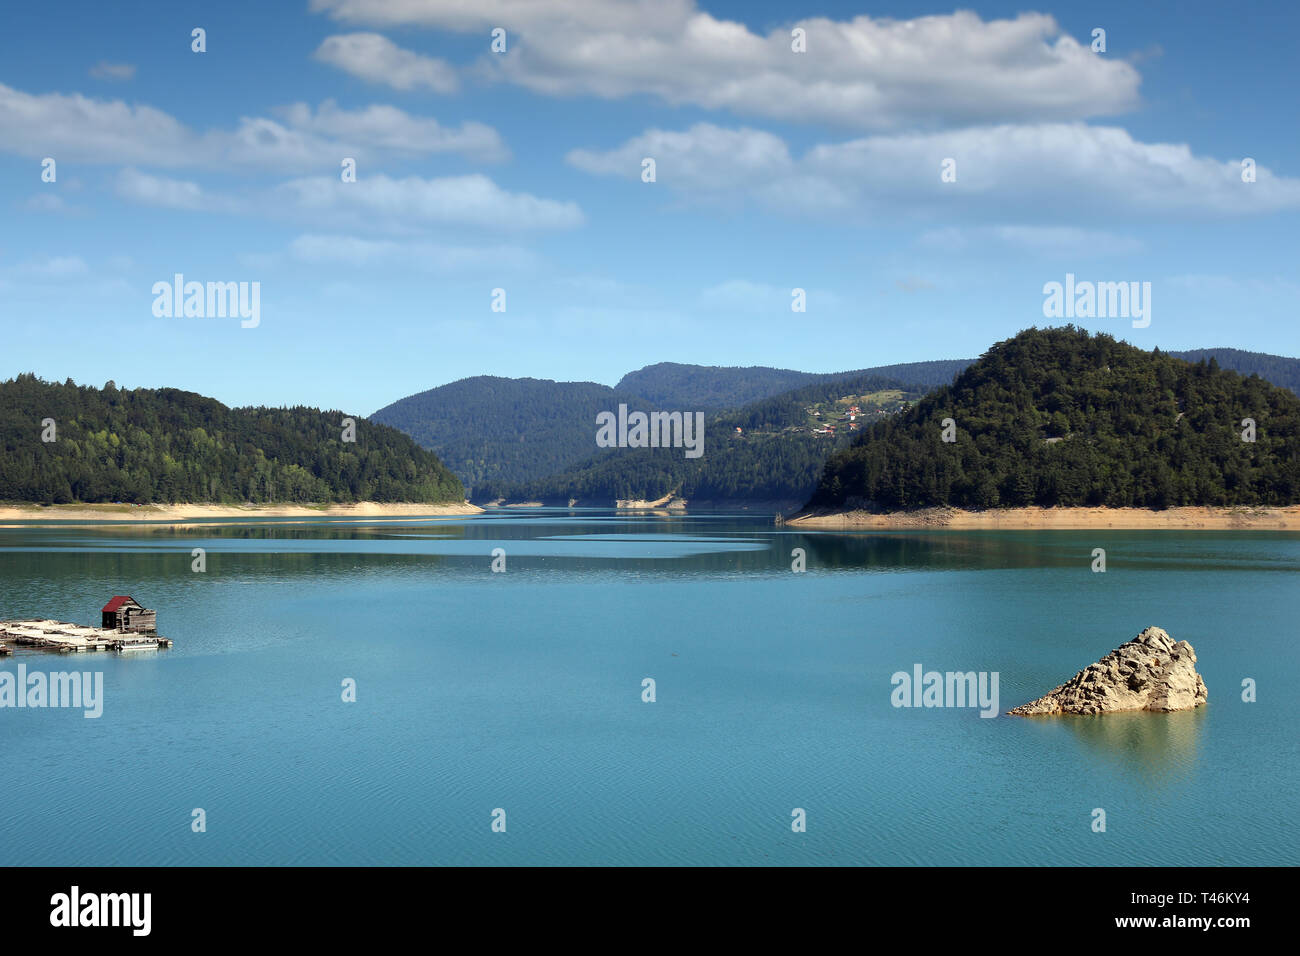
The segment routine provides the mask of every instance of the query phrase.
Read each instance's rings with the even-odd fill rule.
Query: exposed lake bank
[[[257,505],[183,504],[68,504],[64,505],[0,504],[0,522],[76,521],[85,523],[175,521],[199,522],[210,519],[246,518],[252,520],[264,518],[296,518],[315,519],[326,517],[385,518],[448,516],[478,514],[484,510],[467,502],[436,504],[359,502],[352,504],[304,505],[280,504]]]
[[[786,519],[785,524],[799,528],[851,529],[856,528],[908,528],[1084,530],[1098,528],[1125,530],[1300,530],[1300,504],[1283,507],[1181,507],[1162,510],[1096,507],[1062,508],[1025,507],[977,511],[949,508],[930,508],[913,511],[878,513],[862,510],[824,511],[810,510]]]
[[[785,514],[798,508],[807,499],[685,499],[673,493],[657,499],[609,499],[603,498],[581,499],[508,500],[497,499],[483,504],[489,509],[558,508],[607,509],[623,512],[651,510],[674,513],[707,511]]]

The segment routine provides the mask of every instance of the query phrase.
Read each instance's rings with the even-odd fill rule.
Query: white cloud
[[[22,208],[30,211],[56,214],[73,212],[76,208],[65,202],[61,196],[56,193],[46,191],[38,193],[23,201]]]
[[[1133,255],[1146,251],[1146,245],[1138,239],[1103,230],[1087,229],[1071,226],[998,225],[974,227],[946,227],[925,232],[918,240],[918,245],[943,252],[961,252],[970,249],[1011,248],[1040,257],[1062,257]]]
[[[783,290],[771,285],[733,278],[706,289],[700,294],[700,303],[704,308],[728,311],[750,311],[767,312],[776,311],[782,308],[788,309],[791,298],[790,289]]]
[[[495,129],[480,123],[468,122],[457,128],[444,127],[433,118],[415,117],[395,107],[376,105],[354,111],[344,110],[328,99],[314,112],[308,104],[298,103],[272,111],[279,118],[242,118],[238,130],[226,138],[225,147],[229,161],[243,165],[289,169],[338,168],[343,156],[360,159],[392,155],[417,156],[452,152],[480,159],[499,160],[507,153]]]
[[[468,121],[457,127],[444,127],[431,117],[414,117],[395,107],[380,104],[352,111],[339,108],[333,100],[325,100],[314,113],[308,104],[298,103],[275,111],[288,126],[299,132],[335,142],[350,144],[357,152],[370,153],[375,149],[396,154],[424,155],[451,152],[486,161],[496,161],[508,158],[509,153],[496,130],[482,123]]]
[[[399,47],[382,35],[371,33],[355,33],[327,37],[314,54],[314,58],[372,83],[383,83],[403,92],[425,87],[439,93],[454,93],[459,85],[454,68],[443,60],[423,56]]]
[[[284,255],[279,252],[238,252],[235,257],[241,265],[251,269],[268,272],[279,268],[283,264]]]
[[[301,263],[324,266],[345,266],[357,268],[389,268],[411,271],[455,274],[463,271],[506,272],[527,270],[536,267],[536,257],[528,250],[512,246],[475,247],[450,245],[421,241],[405,242],[371,239],[345,235],[305,234],[293,240],[289,247],[290,257]]]
[[[555,309],[548,325],[558,334],[568,336],[622,336],[627,329],[654,329],[657,339],[670,338],[677,335],[691,336],[699,332],[695,324],[698,320],[693,316],[680,313],[668,308],[612,306],[604,303],[592,304],[564,304]],[[543,323],[536,322],[533,327],[544,328]],[[518,319],[512,325],[519,327]]]
[[[0,83],[0,150],[27,157],[96,162],[146,163],[169,166],[196,162],[203,154],[202,139],[171,116],[148,106],[131,106],[120,100],[97,100],[78,94],[27,94]]]
[[[323,228],[414,235],[432,226],[460,226],[501,233],[564,229],[582,225],[584,218],[579,205],[506,190],[482,174],[435,178],[393,178],[383,174],[363,175],[356,181],[344,183],[337,175],[291,179],[271,188],[233,192],[212,192],[191,181],[140,172],[127,167],[114,180],[117,196],[136,203],[170,209],[258,216]]]
[[[611,151],[601,152],[579,149],[571,151],[565,159],[572,165],[589,173],[613,175],[636,179],[641,178],[643,158],[654,158],[656,167],[656,182],[693,189],[725,190],[737,185],[786,177],[794,171],[795,165],[783,140],[773,134],[749,128],[729,129],[706,123],[700,123],[680,132],[651,129]]]
[[[586,300],[599,300],[605,303],[617,300],[626,300],[635,299],[642,302],[648,290],[643,287],[634,285],[606,276],[583,274],[559,277],[556,281],[564,289],[577,291]]]
[[[94,294],[103,297],[119,297],[138,296],[140,289],[121,277],[117,277],[100,281],[94,285]]]
[[[1065,226],[1039,226],[1007,225],[992,228],[991,232],[999,241],[1044,255],[1056,256],[1088,254],[1097,255],[1133,255],[1143,252],[1146,247],[1141,240],[1104,231]]]
[[[372,158],[393,154],[416,156],[448,152],[497,160],[506,154],[496,130],[479,123],[465,123],[458,127],[442,127],[434,118],[413,116],[388,105],[348,111],[327,100],[316,111],[302,102],[276,110],[279,119],[244,116],[235,129],[197,132],[166,113],[148,106],[62,93],[30,94],[0,84],[0,151],[38,159],[45,157],[90,163],[228,169],[232,166],[299,171],[338,169],[341,157]]]
[[[708,288],[700,294],[699,303],[702,308],[727,312],[790,313],[795,285],[784,287],[742,279],[732,279]],[[806,305],[811,308],[814,302],[821,306],[839,305],[839,297],[830,291],[818,289],[804,289]]]
[[[205,205],[205,196],[197,183],[144,174],[133,168],[121,170],[116,183],[116,193],[122,198],[148,205],[184,210],[197,210]]]
[[[126,81],[133,78],[137,69],[135,65],[122,63],[113,63],[106,61],[100,61],[88,72],[91,76],[97,79],[116,81]]]
[[[482,174],[426,179],[418,177],[395,179],[381,174],[359,178],[355,183],[341,183],[337,178],[317,177],[294,180],[280,186],[280,191],[300,213],[350,217],[352,222],[379,225],[406,223],[435,223],[469,225],[501,230],[563,229],[582,224],[582,211],[575,203],[539,198],[526,193],[508,192]]]
[[[566,159],[588,172],[639,178],[641,157],[659,149],[658,184],[697,198],[744,194],[765,205],[796,214],[863,216],[886,210],[924,216],[996,215],[1001,221],[1104,215],[1112,218],[1209,216],[1218,217],[1264,214],[1300,207],[1300,179],[1286,179],[1258,166],[1256,183],[1242,183],[1240,161],[1195,156],[1186,144],[1142,143],[1120,128],[1071,123],[980,127],[933,133],[882,134],[814,147],[798,158],[790,157],[782,142],[766,132],[699,124],[677,134],[653,129],[609,151],[573,150]],[[957,182],[940,181],[941,163],[948,158],[956,159]]]
[[[1259,294],[1264,293],[1272,295],[1300,299],[1300,284],[1290,277],[1278,276],[1237,277],[1211,274],[1183,274],[1166,279],[1169,286],[1198,295],[1210,294],[1217,295]]]
[[[742,23],[718,19],[699,9],[691,0],[413,0],[312,0],[311,8],[341,22],[388,27],[412,26],[479,33],[501,25],[514,39],[508,56],[484,55],[481,71],[550,96],[590,95],[611,98],[650,93],[668,102],[799,122],[827,122],[858,128],[1076,119],[1121,113],[1137,106],[1140,75],[1130,63],[1094,54],[1045,14],[1021,13],[1013,19],[985,21],[971,11],[901,20],[860,16],[845,21],[812,16],[758,34]],[[807,53],[791,51],[791,27],[806,30]]]
[[[16,274],[43,279],[64,279],[86,275],[89,271],[87,264],[80,256],[58,256],[26,260],[15,267]]]
[[[337,165],[342,154],[336,152],[331,156],[328,141],[307,130],[291,128],[275,120],[264,117],[243,117],[235,131],[222,137],[225,156],[234,164],[252,167],[292,170],[320,168],[330,160],[329,165]],[[342,149],[352,152],[351,147],[338,144]]]
[[[922,277],[910,275],[900,279],[895,279],[895,287],[899,290],[905,293],[912,294],[918,292],[931,290],[935,288],[934,283]]]

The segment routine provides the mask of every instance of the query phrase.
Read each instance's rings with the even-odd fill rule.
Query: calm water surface
[[[19,650],[0,670],[102,670],[106,700],[100,720],[63,710],[0,709],[0,865],[447,864],[1294,864],[1300,861],[1300,719],[1299,534],[1258,532],[793,532],[760,515],[655,516],[544,509],[460,519],[87,528],[70,526],[0,529],[0,619],[40,616],[93,624],[109,595],[128,593],[159,612],[159,631],[177,641],[171,652],[64,656]],[[912,669],[998,672],[1001,711],[1041,695],[1152,623],[1195,645],[1211,702],[1196,712],[1057,719],[980,718],[976,709],[894,709],[890,675]],[[207,549],[207,573],[191,572],[192,548]],[[1242,679],[1258,681],[1258,703],[1241,702]],[[1090,572],[1095,547],[1107,549],[1107,573]],[[807,573],[791,573],[792,549],[806,550]],[[206,810],[207,833],[191,833],[192,809]],[[1093,808],[1107,811],[1107,833],[1091,832]],[[492,549],[506,550],[507,572],[491,573]],[[807,833],[791,832],[794,807],[807,811]],[[357,681],[357,703],[341,702],[343,679]],[[657,702],[642,703],[643,678],[656,680]],[[506,810],[506,833],[491,832],[493,809]]]

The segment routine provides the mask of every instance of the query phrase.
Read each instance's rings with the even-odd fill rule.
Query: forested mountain
[[[575,500],[584,504],[610,505],[619,500],[655,500],[672,493],[694,501],[728,502],[755,501],[803,502],[813,490],[829,452],[847,444],[851,430],[900,410],[923,392],[871,374],[839,382],[820,382],[771,398],[766,398],[738,410],[707,417],[703,457],[687,459],[681,449],[622,448],[610,450],[560,474],[521,483],[485,483],[475,489],[474,500],[539,501],[562,504]],[[589,450],[595,436],[594,419],[585,426]],[[859,408],[851,423],[848,419],[853,406]],[[825,432],[835,425],[835,435]]]
[[[892,379],[905,385],[931,388],[951,383],[956,375],[973,363],[973,358],[896,364],[835,373],[812,373],[764,367],[727,367],[666,363],[651,365],[625,375],[616,387],[640,395],[658,407],[691,408],[705,410],[732,409],[812,383],[836,381],[869,375]],[[1213,348],[1166,353],[1193,362],[1214,357],[1220,366],[1246,375],[1255,374],[1300,395],[1300,359],[1227,348]]]
[[[856,374],[873,374],[900,382],[907,386],[928,389],[951,383],[956,375],[967,367],[974,360],[963,359],[959,360],[935,360],[873,367]],[[844,375],[837,375],[832,378],[840,378]]]
[[[0,383],[0,500],[52,503],[87,502],[173,503],[178,502],[438,502],[463,500],[462,483],[433,455],[396,430],[355,417],[355,442],[343,442],[345,413],[307,408],[229,408],[212,399],[177,389],[117,389],[111,381],[105,388],[49,383],[28,374]]]
[[[678,494],[693,500],[732,501],[804,498],[834,507],[856,498],[886,509],[944,503],[975,507],[1022,503],[1274,503],[1295,496],[1294,395],[1223,371],[1230,368],[1300,390],[1300,360],[1230,348],[1155,354],[1069,328],[1030,331],[1000,344],[973,365],[965,360],[922,362],[829,374],[660,363],[626,375],[617,389],[595,384],[478,376],[412,396],[356,422],[356,444],[341,441],[343,412],[311,409],[228,408],[212,399],[176,389],[124,390],[42,382],[29,374],[0,384],[0,501],[240,502],[455,501],[465,496],[460,478],[475,485],[474,500],[614,501]],[[708,411],[704,458],[687,460],[680,449],[595,449],[595,415],[620,406],[644,410]],[[939,402],[950,402],[959,441],[931,449],[936,424],[922,417]],[[863,406],[856,434],[822,428],[851,401]],[[1259,440],[1242,444],[1231,416],[1256,419]],[[892,421],[882,421],[960,371],[961,377]],[[42,443],[40,422],[54,419],[58,441]],[[1105,377],[1088,363],[1113,357]],[[1006,381],[988,379],[990,363]],[[846,448],[859,433],[868,439]]]
[[[454,382],[395,402],[370,416],[373,421],[399,428],[438,456],[467,485],[474,501],[530,497],[553,501],[658,498],[672,489],[731,500],[744,488],[766,500],[810,493],[816,483],[798,476],[819,473],[819,457],[848,440],[843,430],[831,440],[806,428],[779,436],[771,433],[801,400],[847,393],[867,379],[887,380],[912,395],[950,382],[975,360],[943,360],[901,364],[837,373],[813,373],[763,367],[739,368],[662,363],[628,373],[614,389],[599,384],[479,376]],[[735,410],[726,427],[740,426],[748,434],[738,445],[733,434],[723,435],[723,444],[710,434],[711,447],[733,447],[726,462],[684,463],[677,456],[633,449],[598,451],[594,446],[595,417],[599,412],[616,410],[620,402],[639,410],[706,411],[712,427],[722,428],[724,411]],[[1228,349],[1169,354],[1196,358],[1211,352],[1224,367],[1258,372],[1277,384],[1300,383],[1300,360]],[[746,479],[737,477],[742,466],[762,470]],[[787,448],[764,444],[769,440],[794,444]]]
[[[1229,348],[1210,348],[1185,351],[1174,351],[1167,354],[1192,362],[1214,358],[1221,368],[1232,370],[1246,376],[1255,374],[1275,385],[1288,389],[1300,396],[1300,359]]]
[[[493,499],[499,490],[585,466],[595,457],[594,424],[598,412],[616,410],[620,403],[645,410],[700,411],[716,414],[813,384],[877,378],[926,387],[948,382],[968,361],[919,362],[860,371],[823,374],[764,368],[722,368],[661,363],[629,374],[614,388],[594,383],[557,382],[543,379],[476,376],[406,397],[370,415],[371,421],[396,427],[436,454],[471,489],[473,500]],[[645,394],[627,383],[646,385],[653,394]]]
[[[797,388],[814,380],[812,373],[766,367],[735,367],[703,366],[665,362],[648,366],[626,374],[618,383],[616,388],[640,395],[656,408],[688,408],[707,411],[738,407],[753,401]]]
[[[810,505],[821,507],[861,506],[885,511],[939,505],[981,509],[1002,506],[1141,506],[1287,504],[1300,502],[1300,398],[1262,379],[1223,370],[1214,358],[1193,364],[1158,351],[1146,352],[1112,338],[1070,327],[1029,330],[995,346],[947,386],[936,389],[903,414],[871,425],[852,446],[830,458]],[[1255,442],[1243,441],[1243,418],[1255,421]],[[955,443],[941,440],[945,418],[955,423]]]
[[[593,456],[595,421],[598,412],[616,409],[621,402],[640,408],[648,405],[643,398],[598,384],[479,376],[458,381],[404,398],[374,413],[370,420],[400,429],[424,447],[433,450],[472,490],[485,482],[514,482],[555,473]]]
[[[648,366],[623,376],[616,388],[640,395],[656,407],[707,410],[733,409],[814,383],[840,381],[873,375],[911,386],[933,387],[950,383],[955,375],[969,364],[971,360],[945,360],[903,364],[831,373],[813,373],[765,367],[726,367],[663,363]]]

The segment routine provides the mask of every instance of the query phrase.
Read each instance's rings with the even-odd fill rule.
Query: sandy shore
[[[1215,508],[1207,507],[1182,507],[1158,511],[1136,508],[1013,508],[978,511],[944,508],[879,514],[863,511],[804,513],[786,520],[785,524],[795,528],[860,529],[914,529],[919,528],[1084,530],[1101,528],[1143,530],[1300,530],[1300,505],[1278,508],[1256,507]]]
[[[242,506],[206,504],[145,505],[106,504],[34,505],[0,505],[0,526],[7,522],[73,521],[87,523],[179,521],[194,523],[216,519],[234,519],[293,518],[312,519],[324,517],[379,518],[424,517],[477,514],[484,510],[467,502],[442,504],[360,502],[355,504],[313,505],[254,505]]]

